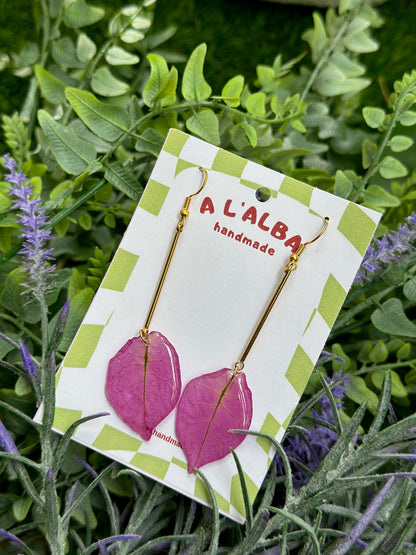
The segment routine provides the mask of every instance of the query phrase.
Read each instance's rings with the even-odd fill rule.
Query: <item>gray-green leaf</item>
[[[182,95],[187,100],[193,100],[197,102],[208,98],[211,94],[212,89],[206,81],[203,74],[203,66],[207,49],[207,45],[203,42],[193,51],[186,65],[183,76],[182,87]]]
[[[120,96],[126,93],[129,89],[129,85],[113,76],[109,69],[105,67],[101,67],[101,68],[95,71],[92,77],[91,82],[91,87],[96,93],[106,97],[113,97]]]
[[[401,135],[396,135],[389,141],[389,145],[392,151],[395,152],[401,152],[406,150],[410,148],[413,144],[413,139],[409,137]]]
[[[121,163],[117,162],[114,162],[106,166],[105,177],[112,185],[125,194],[130,198],[134,200],[138,200],[140,193],[138,183],[134,180]]]
[[[383,109],[375,107],[364,107],[362,111],[364,119],[367,124],[370,128],[376,129],[382,125],[385,117],[385,112]]]
[[[408,319],[404,312],[402,304],[400,300],[396,298],[391,298],[386,301],[372,313],[371,320],[376,328],[385,333],[392,335],[411,337],[416,337],[416,325]]]
[[[55,104],[59,104],[65,102],[65,84],[54,76],[41,66],[35,66],[35,74],[41,90],[42,94],[48,102]]]
[[[147,128],[141,135],[137,140],[135,146],[136,151],[141,152],[148,152],[157,157],[159,154],[164,142],[164,138],[156,129],[152,128]]]
[[[104,9],[86,4],[85,0],[69,0],[69,2],[65,2],[64,7],[64,22],[67,27],[74,28],[79,28],[96,23],[104,17],[105,13]]]
[[[83,173],[94,162],[96,155],[95,148],[89,143],[79,138],[73,130],[57,122],[44,110],[39,110],[38,117],[40,125],[47,139],[53,154],[61,167],[68,173],[77,175]]]
[[[400,200],[395,196],[391,194],[387,191],[381,187],[376,185],[370,185],[366,190],[364,194],[365,202],[375,206],[386,207],[400,206]]]
[[[407,168],[397,159],[390,156],[386,156],[382,161],[379,168],[379,171],[382,177],[386,179],[392,179],[407,176],[408,172]]]
[[[139,62],[140,60],[139,56],[127,51],[119,46],[113,45],[106,51],[105,58],[108,63],[115,66],[122,65],[133,65]]]
[[[77,40],[76,49],[77,56],[79,60],[83,63],[87,63],[92,59],[95,54],[97,49],[95,43],[84,33],[80,33]]]
[[[124,133],[128,131],[128,115],[126,111],[120,107],[102,103],[91,93],[73,88],[66,88],[66,97],[74,110],[80,118],[91,131],[106,141],[115,141]]]

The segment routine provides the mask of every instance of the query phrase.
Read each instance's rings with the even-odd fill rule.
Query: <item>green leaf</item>
[[[63,352],[67,351],[90,305],[94,295],[94,291],[89,287],[85,287],[73,296],[70,298],[70,308],[64,332],[59,345],[59,350]]]
[[[163,57],[156,54],[149,54],[147,58],[151,66],[151,73],[148,81],[143,91],[143,99],[146,105],[150,107],[154,106],[160,101],[161,105],[164,106],[171,104],[175,101],[176,95],[176,90],[178,79],[177,69],[173,66],[169,72],[167,64]]]
[[[147,58],[150,64],[151,70],[149,79],[144,88],[142,94],[144,103],[148,106],[152,107],[159,95],[161,90],[167,81],[169,76],[169,71],[168,66],[164,58],[157,54],[149,54]]]
[[[24,280],[20,268],[17,268],[8,274],[1,299],[2,306],[20,318],[29,323],[36,323],[41,319],[39,303],[32,298],[25,287],[23,286]]]
[[[189,131],[199,136],[205,140],[215,145],[220,145],[219,126],[218,119],[213,111],[208,108],[203,108],[186,120],[186,126]]]
[[[64,18],[64,22],[67,27],[74,28],[78,28],[94,24],[102,19],[105,14],[105,10],[95,6],[91,6],[86,3],[85,0],[70,0],[64,3],[64,10],[63,14]]]
[[[244,76],[238,75],[229,80],[224,86],[222,90],[222,99],[228,106],[233,107],[238,107],[240,103],[240,97],[244,87]]]
[[[354,53],[366,53],[373,52],[377,51],[379,47],[379,43],[370,36],[368,29],[364,29],[357,32],[353,32],[346,35],[343,40],[344,46]]]
[[[57,122],[44,110],[39,110],[38,115],[38,119],[41,127],[47,139],[53,154],[61,167],[69,174],[80,174],[87,170],[90,165],[94,162],[96,154],[94,147],[87,142],[77,137],[73,130]]]
[[[377,154],[377,145],[372,142],[367,138],[363,140],[362,149],[362,164],[364,169],[368,169],[375,158]]]
[[[365,74],[366,70],[365,66],[358,63],[340,51],[336,51],[331,57],[331,62],[336,65],[341,72],[347,77],[359,77]]]
[[[413,302],[416,302],[416,277],[412,276],[405,283],[403,288],[403,292],[407,299],[408,299]]]
[[[416,112],[411,110],[408,110],[401,114],[399,118],[399,122],[404,126],[412,126],[416,124]]]
[[[199,102],[202,100],[207,99],[211,94],[212,89],[205,80],[203,73],[203,68],[207,47],[205,43],[202,43],[193,51],[185,67],[182,84],[182,94],[184,99]]]
[[[67,88],[65,92],[67,98],[75,112],[90,130],[104,140],[112,142],[118,139],[122,134],[127,132],[128,128],[128,115],[126,111],[120,107],[100,102],[92,93],[73,88]]]
[[[359,0],[340,0],[338,10],[341,15],[357,6],[359,2]]]
[[[379,330],[387,334],[409,337],[416,337],[416,325],[408,319],[403,310],[402,302],[396,298],[391,298],[386,301],[372,313],[371,319],[374,326]]]
[[[105,177],[111,184],[130,198],[137,201],[140,195],[140,190],[137,182],[134,180],[121,163],[117,162],[114,162],[106,166]]]
[[[32,66],[36,63],[39,58],[40,53],[38,45],[32,42],[23,46],[22,50],[19,53],[17,59],[15,63],[18,69],[29,67],[27,66]]]
[[[265,113],[265,106],[266,96],[264,92],[258,92],[250,95],[246,100],[246,108],[249,113],[257,117],[264,117]]]
[[[89,231],[92,227],[92,218],[88,211],[83,211],[80,216],[78,220],[78,224],[85,230]]]
[[[308,42],[312,51],[313,61],[317,61],[323,53],[326,47],[328,40],[323,19],[319,12],[313,12],[313,19],[314,25],[313,29],[309,29],[302,34],[302,39]]]
[[[132,28],[129,28],[123,32],[120,36],[120,39],[124,42],[128,44],[132,44],[137,43],[137,42],[142,40],[145,36],[145,35],[142,31],[136,30]]]
[[[105,58],[107,62],[111,65],[117,66],[122,65],[133,65],[139,62],[140,60],[139,56],[129,52],[122,48],[118,46],[113,45],[106,51]]]
[[[365,202],[375,206],[386,207],[400,206],[400,200],[395,196],[391,194],[381,187],[376,185],[371,185],[365,190],[364,197]]]
[[[362,111],[364,119],[368,126],[373,129],[376,129],[382,126],[385,116],[385,112],[383,109],[374,107],[364,107]]]
[[[257,136],[256,129],[245,120],[243,120],[241,124],[241,126],[244,130],[248,139],[249,139],[251,145],[254,149],[257,145]]]
[[[389,141],[389,145],[392,151],[395,152],[400,152],[404,151],[408,149],[412,146],[414,142],[412,138],[406,136],[400,135],[396,135]]]
[[[84,64],[77,58],[74,44],[71,38],[67,36],[65,36],[52,41],[51,49],[51,53],[53,58],[58,65],[65,68],[82,68]]]
[[[344,172],[340,170],[337,170],[336,173],[334,191],[335,195],[339,196],[343,198],[348,199],[352,191],[353,185],[350,179],[346,176]]]
[[[106,67],[101,67],[100,69],[96,70],[93,74],[91,81],[91,87],[96,93],[106,97],[113,97],[120,96],[124,94],[129,91],[129,85],[113,76],[109,69]]]
[[[141,135],[137,140],[135,146],[136,151],[141,152],[148,152],[157,157],[160,152],[164,142],[164,138],[159,132],[152,128],[147,128]]]
[[[35,66],[35,74],[41,90],[42,94],[47,101],[56,104],[65,103],[65,84],[50,73],[45,69],[40,66]]]
[[[334,96],[348,94],[354,94],[367,87],[371,83],[370,79],[358,78],[347,78],[337,66],[329,62],[319,74],[316,80],[315,85],[316,90],[323,96]]]
[[[18,522],[24,521],[28,513],[32,504],[32,499],[27,496],[22,496],[14,502],[12,508],[14,516]]]
[[[11,199],[3,193],[0,193],[0,212],[7,210],[10,207],[11,203]]]
[[[132,23],[131,23],[133,28],[139,30],[145,30],[149,28],[152,22],[152,18],[147,15],[138,15],[133,18]]]
[[[379,171],[382,177],[386,179],[393,179],[406,176],[408,172],[407,168],[397,159],[390,156],[386,156],[382,161],[379,167]]]
[[[358,404],[362,404],[363,402],[367,402],[367,408],[371,413],[375,414],[378,404],[378,397],[372,390],[368,388],[363,378],[356,376],[350,376],[349,381],[346,387],[346,396]]]
[[[385,344],[386,343],[381,340],[379,340],[374,346],[371,350],[369,354],[369,360],[374,363],[377,364],[381,363],[386,361],[389,355],[389,351]]]
[[[85,64],[89,62],[94,56],[96,52],[97,48],[95,44],[86,34],[81,32],[78,36],[77,42],[76,49],[77,56],[80,61]]]
[[[114,229],[116,226],[116,220],[114,214],[110,213],[106,213],[106,214],[104,218],[104,224],[108,227],[112,229]]]
[[[405,398],[408,396],[408,392],[403,384],[399,375],[394,370],[390,370],[391,378],[391,395],[398,398]],[[385,372],[386,371],[380,370],[371,373],[371,379],[374,385],[377,389],[381,389],[384,380]]]
[[[382,270],[381,277],[386,284],[396,286],[401,285],[404,281],[406,272],[404,267],[396,262],[390,262],[385,270]]]

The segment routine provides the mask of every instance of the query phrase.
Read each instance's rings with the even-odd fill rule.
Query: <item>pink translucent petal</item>
[[[149,344],[145,344],[140,337],[131,338],[109,362],[106,384],[106,395],[119,417],[144,439],[149,440],[155,427],[175,408],[180,395],[181,388],[180,369],[178,356],[172,344],[160,332],[150,332],[148,336]]]
[[[232,379],[233,371],[227,367],[218,371],[200,376],[190,381],[185,388],[178,405],[176,425],[176,434],[181,443],[188,461],[188,469],[190,473],[208,463],[219,460],[230,454],[230,448],[235,449],[245,439],[245,435],[229,433],[229,429],[249,429],[252,417],[252,396],[247,384],[245,375],[240,372]]]

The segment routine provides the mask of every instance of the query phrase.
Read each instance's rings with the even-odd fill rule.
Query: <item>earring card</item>
[[[201,478],[188,472],[186,459],[175,433],[175,410],[156,427],[150,440],[146,442],[118,417],[104,393],[108,362],[130,338],[137,336],[144,323],[186,196],[197,191],[202,182],[201,165],[208,170],[208,181],[200,194],[192,199],[189,218],[182,233],[150,328],[163,333],[174,346],[179,356],[183,388],[193,378],[235,364],[283,274],[282,269],[298,245],[315,237],[321,229],[324,217],[329,217],[328,229],[320,239],[306,248],[247,358],[244,371],[253,397],[253,416],[250,430],[262,432],[281,440],[362,260],[380,217],[378,213],[249,161],[177,130],[170,130],[143,195],[105,277],[67,353],[57,376],[55,430],[63,434],[76,419],[101,412],[110,414],[80,425],[74,435],[75,440],[206,505],[210,504],[207,490]],[[245,519],[244,503],[234,458],[229,456],[200,468],[214,489],[220,512],[239,522]],[[236,451],[243,468],[250,497],[253,501],[275,454],[272,446],[264,439],[248,435]],[[257,190],[264,187],[272,193],[267,201]]]

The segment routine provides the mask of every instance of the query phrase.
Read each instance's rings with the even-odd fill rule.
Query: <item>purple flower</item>
[[[332,555],[343,555],[349,552],[349,550],[353,548],[354,544],[358,542],[361,535],[367,527],[373,520],[394,482],[394,477],[391,477],[381,489],[374,497],[358,522],[353,527],[347,535],[335,547],[332,551]]]
[[[33,384],[39,382],[39,377],[31,356],[27,348],[23,342],[19,340],[20,353],[22,359],[23,365],[26,375]]]
[[[297,489],[308,483],[313,473],[319,466],[322,460],[328,453],[339,437],[336,432],[324,425],[318,424],[315,427],[305,430],[303,434],[299,434],[294,437],[289,437],[285,439],[283,446],[291,464],[293,479],[293,486]],[[328,383],[341,382],[332,388],[333,395],[337,402],[337,407],[342,409],[342,400],[345,394],[345,388],[349,379],[348,375],[344,375],[336,373],[331,380],[330,378],[325,378]],[[331,406],[328,398],[325,394],[319,401],[319,410],[312,410],[313,415],[318,418],[331,424],[335,424]],[[285,473],[283,461],[278,453],[275,458],[277,466],[277,471],[282,475]]]
[[[0,445],[4,451],[12,454],[19,455],[18,449],[17,448],[12,438],[4,425],[0,419]]]
[[[26,285],[31,288],[37,298],[44,294],[49,284],[49,279],[53,274],[55,266],[49,262],[53,260],[52,249],[46,249],[46,243],[50,238],[51,230],[46,228],[47,220],[44,209],[38,196],[33,194],[33,188],[28,182],[27,176],[22,172],[16,172],[16,162],[7,153],[3,158],[4,167],[10,172],[4,175],[4,179],[12,185],[8,194],[15,198],[12,207],[20,211],[17,221],[22,225],[22,233],[18,236],[24,239],[23,246],[19,253],[27,270]]]
[[[28,552],[29,550],[26,544],[19,539],[18,537],[11,533],[3,529],[0,529],[0,535],[2,536],[11,542],[11,543],[24,552]]]
[[[362,285],[364,281],[370,281],[374,273],[378,273],[386,268],[388,263],[393,261],[399,263],[403,261],[403,254],[408,253],[414,250],[412,243],[416,238],[416,213],[412,212],[410,216],[405,219],[405,224],[399,224],[398,230],[389,232],[379,239],[376,239],[373,244],[369,246],[363,260],[359,271],[354,279],[354,283]]]

